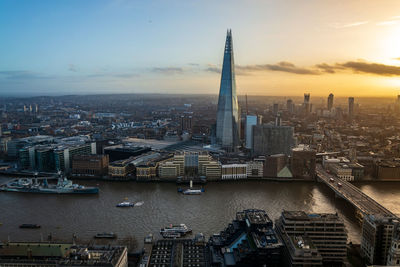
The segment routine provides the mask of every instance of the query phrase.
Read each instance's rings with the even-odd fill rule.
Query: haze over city
[[[11,96],[115,93],[155,93],[218,94],[224,35],[227,28],[233,29],[238,95],[301,95],[304,90],[315,96],[322,96],[332,92],[337,96],[380,96],[393,97],[399,92],[400,84],[400,3],[396,1],[338,1],[125,1],[6,1],[0,1],[0,55],[0,94]]]

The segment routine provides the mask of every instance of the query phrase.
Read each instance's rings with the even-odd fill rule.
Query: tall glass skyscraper
[[[228,30],[226,39],[223,63],[220,88],[217,113],[216,134],[216,141],[222,148],[228,151],[235,151],[235,150],[239,143],[239,133],[238,122],[239,118],[237,97],[236,92],[236,87],[234,65],[234,60],[232,38],[231,30]]]

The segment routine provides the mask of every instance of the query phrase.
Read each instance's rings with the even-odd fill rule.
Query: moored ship
[[[183,236],[193,231],[184,224],[180,224],[178,225],[171,225],[160,230],[160,234],[165,238],[175,238]]]
[[[117,235],[115,233],[111,232],[106,232],[102,233],[99,233],[94,236],[94,238],[99,239],[105,238],[106,239],[113,239],[117,238]]]
[[[23,224],[19,225],[19,228],[32,229],[36,229],[41,228],[41,226],[37,224]]]
[[[75,184],[70,180],[69,180],[64,177],[59,177],[56,184],[49,184],[47,179],[56,179],[54,178],[45,178],[41,179],[35,178],[25,178],[15,179],[7,183],[0,186],[0,191],[16,192],[29,193],[37,193],[60,194],[97,194],[99,191],[98,187],[88,187],[81,185]]]

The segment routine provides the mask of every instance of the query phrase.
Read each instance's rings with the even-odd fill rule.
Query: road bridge
[[[397,217],[397,216],[370,197],[364,193],[358,188],[350,183],[340,178],[335,175],[329,173],[323,168],[321,164],[317,164],[316,169],[316,174],[319,180],[326,184],[330,188],[339,196],[346,200],[353,205],[356,209],[362,213],[362,215],[371,214],[377,215],[379,214],[386,217]]]

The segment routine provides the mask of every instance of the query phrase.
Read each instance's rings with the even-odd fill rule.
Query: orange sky
[[[396,96],[400,91],[400,59],[400,31],[400,0],[306,0],[271,1],[257,0],[186,1],[174,0],[168,1],[154,0],[141,2],[120,0],[78,1],[44,1],[38,4],[22,0],[0,2],[0,26],[0,34],[3,38],[0,47],[2,57],[0,61],[0,94],[42,94],[129,93],[195,93],[218,94],[226,28],[232,28],[238,94],[287,95],[301,95],[306,91],[315,96],[325,96],[332,92],[337,96]]]

